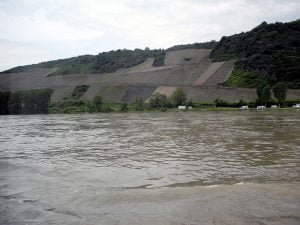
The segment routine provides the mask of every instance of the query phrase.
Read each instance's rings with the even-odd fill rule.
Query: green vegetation
[[[15,93],[5,92],[0,92],[0,114],[43,114],[48,113],[48,108],[52,91],[51,89],[36,89],[38,90],[19,91],[13,92]]]
[[[112,51],[99,53],[98,55],[86,55],[64,59],[50,61],[37,64],[16,67],[11,69],[3,72],[7,73],[28,72],[35,68],[57,68],[57,70],[48,76],[63,75],[74,74],[97,73],[109,73],[117,71],[119,69],[132,67],[139,64],[143,62],[148,58],[155,58],[153,65],[156,66],[162,66],[164,61],[165,55],[165,51],[161,49],[155,50],[151,50],[147,48],[144,50],[140,49],[130,50],[125,49],[121,50]]]
[[[74,99],[78,99],[88,90],[89,86],[87,85],[79,85],[81,86],[76,86],[72,93],[72,98]]]
[[[113,111],[113,110],[110,106],[109,104],[104,104],[102,107],[101,111],[99,112],[108,113]]]
[[[128,106],[126,102],[122,102],[124,103],[121,103],[120,107],[120,111],[123,112],[127,112],[129,110],[128,107]]]
[[[114,72],[122,68],[129,68],[137,65],[144,62],[148,58],[154,58],[153,66],[156,67],[163,66],[165,57],[167,51],[179,50],[193,48],[204,48],[208,49],[212,48],[216,45],[216,41],[212,41],[210,42],[202,43],[198,43],[183,45],[178,45],[170,48],[166,50],[161,49],[153,50],[148,49],[150,48],[130,50],[125,49],[99,53],[98,55],[85,55],[64,59],[49,61],[31,65],[17,67],[4,71],[6,73],[31,72],[30,71],[36,68],[56,68],[56,71],[47,76],[65,75],[72,74],[105,73],[109,73]]]
[[[267,85],[262,89],[262,93],[261,98],[262,102],[266,105],[268,101],[269,102],[271,99],[271,89],[269,85]]]
[[[172,94],[170,98],[171,99],[171,103],[176,106],[176,107],[180,105],[185,105],[186,103],[186,99],[187,101],[186,95],[182,89],[178,88],[172,93]]]
[[[90,102],[86,102],[80,100],[76,101],[63,101],[49,104],[49,113],[76,113],[89,112],[89,110],[90,110],[89,106],[91,106]],[[90,112],[94,112],[92,111],[90,111]]]
[[[102,97],[98,95],[96,95],[93,100],[93,103],[97,111],[100,112],[102,107],[103,103]]]
[[[224,84],[225,86],[256,88],[262,83],[267,83],[272,86],[279,82],[283,82],[290,88],[300,88],[300,78],[299,74],[300,68],[300,20],[287,23],[280,23],[268,24],[264,22],[248,32],[244,32],[226,37],[222,37],[219,42],[214,41],[174,46],[167,49],[150,50],[150,48],[130,50],[125,49],[99,53],[98,55],[86,55],[64,59],[56,60],[25,66],[19,66],[3,72],[9,73],[24,72],[29,72],[36,68],[56,68],[56,71],[48,76],[74,74],[97,73],[107,73],[114,72],[122,68],[128,68],[140,64],[150,57],[154,58],[153,66],[163,66],[165,57],[167,52],[171,51],[187,49],[213,49],[209,57],[216,61],[221,61],[233,59],[237,61],[233,73]],[[183,60],[190,61],[189,57]]]
[[[251,102],[246,102],[242,100],[241,100],[238,102],[232,103],[228,103],[228,102],[221,99],[216,99],[214,102],[216,107],[222,107],[237,108],[242,106],[247,105],[250,107],[255,107],[255,103]]]
[[[287,90],[288,88],[286,84],[282,82],[279,82],[273,86],[272,89],[273,93],[275,97],[278,101],[279,106],[280,104],[284,104],[287,94]]]
[[[160,111],[160,112],[171,111],[178,112],[183,110],[178,110],[178,108],[171,104],[165,107],[154,107],[149,103],[143,103],[143,110],[138,110],[136,107],[136,102],[124,103],[113,103],[103,102],[101,109],[101,111],[98,111],[93,103],[79,101],[70,105],[69,101],[68,104],[57,103],[49,105],[49,113],[105,113],[112,112],[110,113],[119,112],[139,112],[139,113],[143,112],[147,112]],[[254,108],[261,103],[256,102],[246,102],[242,100],[238,102],[227,102],[221,99],[216,99],[215,103],[206,103],[194,102],[193,107],[190,111],[202,111],[200,110],[209,111],[229,111],[238,110],[238,108],[244,105],[248,105],[250,108]],[[287,100],[285,103],[286,106],[290,107],[300,102],[300,99],[295,99],[293,100]],[[277,101],[271,99],[267,104],[268,108],[272,104],[276,104]]]
[[[235,66],[235,67],[229,78],[228,78],[224,84],[226,86],[234,87],[253,88],[257,87],[259,84],[264,83],[268,83],[268,79],[265,75],[259,74],[256,72],[249,72],[237,66]]]
[[[164,66],[164,62],[166,54],[166,53],[165,51],[161,51],[155,56],[152,66],[157,67]]]
[[[6,115],[10,113],[10,104],[11,92],[7,92],[9,91],[5,92],[0,92],[0,115]]]
[[[245,87],[257,87],[261,81],[266,81],[271,86],[278,82],[283,82],[287,84],[289,88],[300,88],[300,78],[299,74],[300,68],[300,20],[298,20],[293,22],[268,24],[265,22],[248,32],[234,35],[227,37],[223,37],[212,51],[210,57],[216,61],[220,61],[232,59],[238,60],[235,71],[226,83],[227,85]],[[254,78],[253,82],[250,78]]]
[[[209,42],[199,43],[190,44],[180,45],[176,45],[167,49],[166,51],[175,51],[187,49],[213,49],[217,44],[218,43],[214,40],[213,40]]]
[[[266,83],[262,83],[257,87],[256,92],[258,97],[257,102],[257,104],[262,104],[266,105],[270,102],[271,98],[271,90],[270,86]]]
[[[153,108],[159,108],[157,109],[165,108],[169,106],[167,96],[164,94],[162,94],[157,92],[153,94],[150,98],[149,103],[150,101],[150,106]]]
[[[144,109],[144,103],[143,99],[138,97],[137,99],[136,97],[135,104],[135,110],[138,111],[143,111]]]

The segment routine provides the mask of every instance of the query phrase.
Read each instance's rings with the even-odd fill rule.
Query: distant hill
[[[167,52],[189,49],[212,49],[210,59],[216,62],[221,61],[236,60],[234,68],[229,78],[223,85],[227,86],[253,88],[257,87],[259,83],[265,82],[272,85],[280,81],[287,83],[290,88],[300,88],[300,20],[287,23],[280,23],[268,24],[264,22],[250,31],[221,38],[219,42],[215,41],[174,46],[167,49],[150,50],[150,48],[130,50],[125,49],[99,53],[98,55],[86,55],[64,59],[55,60],[31,65],[15,67],[2,73],[8,73],[29,72],[39,68],[55,68],[54,72],[50,73],[48,76],[79,74],[88,74],[111,73],[123,68],[131,68],[144,62],[149,58],[154,58],[152,66],[157,67],[165,66],[164,65]]]
[[[99,53],[98,55],[86,55],[64,59],[49,61],[31,65],[24,66],[20,66],[4,71],[4,73],[10,73],[27,72],[33,69],[38,68],[56,68],[58,69],[49,76],[59,75],[78,74],[112,73],[122,68],[129,68],[135,66],[144,62],[148,58],[154,58],[153,65],[154,67],[163,66],[166,53],[170,51],[189,49],[211,49],[216,45],[216,41],[212,41],[210,42],[189,44],[185,45],[180,45],[174,46],[165,50],[161,49],[155,50],[150,50],[149,48],[145,48],[145,50],[140,49],[130,50],[126,49]]]
[[[142,63],[148,58],[155,58],[155,65],[160,65],[160,58],[164,58],[165,50],[151,50],[147,49],[143,50],[139,49],[132,50],[122,49],[124,50],[119,50],[100,53],[97,55],[86,55],[64,59],[49,61],[31,65],[16,67],[3,72],[8,73],[27,72],[33,69],[38,68],[56,68],[58,69],[49,76],[57,75],[80,74],[107,73],[115,72],[117,70],[121,68],[128,68]]]
[[[287,23],[280,23],[268,24],[264,22],[250,31],[222,38],[211,52],[210,57],[216,61],[222,61],[232,59],[237,59],[236,65],[234,70],[230,77],[225,84],[229,86],[250,87],[256,87],[261,82],[269,82],[271,85],[279,81],[286,82],[290,88],[300,88],[300,20],[299,20]]]

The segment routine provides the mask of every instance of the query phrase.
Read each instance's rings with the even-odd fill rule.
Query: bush
[[[128,111],[128,107],[126,102],[122,102],[124,103],[121,103],[120,110],[122,112],[127,112]]]
[[[107,104],[103,105],[103,106],[101,110],[101,112],[108,113],[113,111],[108,104]]]
[[[168,107],[169,102],[166,95],[165,95],[157,92],[153,94],[150,98],[150,107],[155,108],[161,108]]]
[[[73,91],[72,93],[72,97],[73,99],[77,99],[79,98],[88,90],[89,86],[87,85],[79,85],[81,86],[76,86]]]
[[[228,102],[225,101],[221,99],[216,99],[214,102],[217,108],[218,107],[228,107],[229,106]]]
[[[279,82],[275,84],[272,89],[275,97],[278,101],[279,105],[281,102],[283,105],[286,98],[287,92],[288,89],[287,84],[286,84],[282,82]]]
[[[172,94],[170,98],[171,99],[171,103],[177,107],[177,106],[181,105],[185,105],[186,103],[186,95],[182,89],[181,88],[177,88]]]
[[[103,104],[102,97],[98,95],[96,95],[93,99],[93,103],[95,106],[97,110],[97,111],[101,111],[101,108]]]
[[[134,104],[135,104],[135,110],[138,111],[143,111],[144,109],[144,103],[142,98],[138,97],[137,97]]]

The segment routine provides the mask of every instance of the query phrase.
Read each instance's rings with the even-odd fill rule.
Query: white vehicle
[[[250,108],[247,106],[242,106],[238,109],[243,110],[248,110]]]
[[[264,106],[257,106],[257,110],[265,110],[267,108]]]
[[[186,110],[186,106],[178,106],[178,109],[181,110]]]
[[[297,109],[300,109],[300,104],[296,104],[294,107]]]
[[[272,105],[271,108],[273,109],[277,109],[279,107],[276,105]]]

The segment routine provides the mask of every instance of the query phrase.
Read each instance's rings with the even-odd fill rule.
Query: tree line
[[[258,97],[257,100],[257,104],[262,104],[267,105],[270,101],[272,97],[272,91],[273,93],[275,98],[276,98],[279,105],[284,105],[286,99],[288,87],[286,83],[282,82],[277,82],[271,89],[271,86],[267,83],[262,83],[257,87],[256,92]]]
[[[52,94],[52,89],[37,89],[35,90],[29,90],[12,92],[8,91],[4,92],[0,92],[0,115],[15,114],[44,114],[48,113],[48,109],[50,101],[50,98]]]
[[[52,89],[37,89],[39,90],[34,90],[10,92],[0,92],[0,115],[11,114],[43,114],[48,113],[49,107],[51,110],[50,99],[52,93]],[[164,111],[168,108],[173,108],[181,105],[188,106],[195,106],[192,100],[187,98],[187,96],[182,88],[177,88],[169,98],[164,94],[156,92],[150,97],[148,107]],[[85,102],[81,101],[66,101],[59,103],[53,103],[52,109],[57,108],[58,110],[65,109],[67,110],[62,112],[73,112],[72,110],[80,110],[78,112],[112,112],[111,104],[104,103],[101,96],[97,95],[90,101]],[[268,83],[261,83],[257,89],[257,98],[255,105],[265,105],[270,104],[272,93],[273,92],[275,98],[276,98],[279,105],[284,105],[287,93],[287,86],[284,82],[279,82],[271,88]],[[134,111],[143,111],[145,108],[145,104],[142,98],[137,97],[135,101],[129,106],[134,107]],[[215,102],[216,106],[235,106],[217,98]],[[129,110],[128,103],[124,102],[119,105],[119,111],[125,112]],[[240,106],[248,103],[241,101],[235,104],[236,106]],[[81,90],[88,87],[83,86],[79,88],[75,89],[81,93]],[[68,111],[71,107],[72,111]]]

